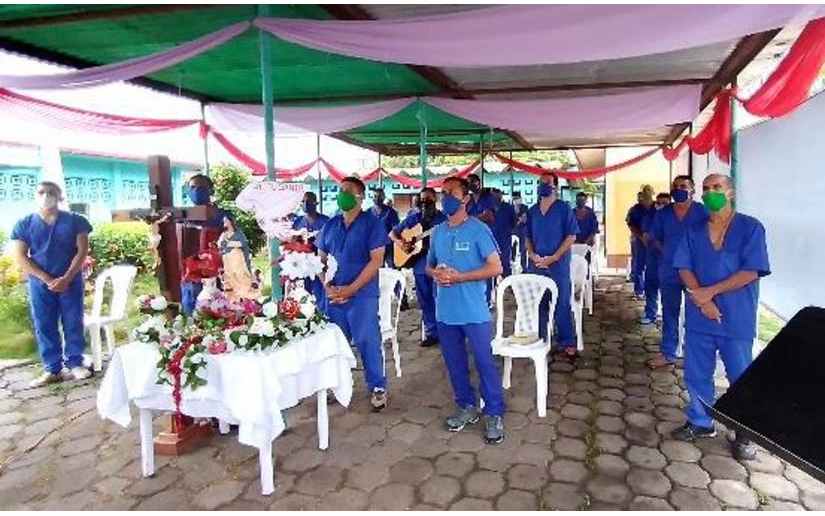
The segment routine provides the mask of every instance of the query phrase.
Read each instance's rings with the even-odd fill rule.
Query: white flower
[[[162,311],[166,309],[168,305],[167,299],[163,296],[157,296],[152,298],[150,302],[150,306],[153,310],[158,311]]]
[[[273,322],[265,318],[256,317],[250,327],[249,332],[251,334],[269,337],[273,337],[275,333]]]
[[[294,280],[306,277],[305,276],[304,268],[304,259],[300,256],[307,253],[303,253],[288,252],[283,255],[283,259],[280,264],[281,270],[281,275]]]
[[[263,305],[262,312],[265,317],[270,319],[276,317],[278,314],[278,304],[270,301]]]
[[[305,318],[309,319],[315,314],[316,308],[314,303],[309,301],[300,304],[300,312]]]
[[[307,254],[305,259],[306,265],[306,272],[309,278],[313,278],[318,277],[322,274],[323,270],[323,263],[319,255],[312,254]]]
[[[244,348],[248,346],[249,339],[248,335],[244,334],[241,334],[238,338],[238,345]]]

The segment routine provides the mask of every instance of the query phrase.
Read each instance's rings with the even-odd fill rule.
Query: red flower
[[[208,352],[213,355],[218,354],[226,353],[227,349],[227,345],[225,341],[221,340],[222,341],[216,341],[211,343],[208,347]]]
[[[256,300],[250,299],[241,299],[240,302],[242,309],[245,314],[254,316],[260,314],[262,307]]]
[[[292,299],[284,299],[279,305],[279,313],[286,319],[291,321],[295,319],[300,313],[300,306],[298,302]]]

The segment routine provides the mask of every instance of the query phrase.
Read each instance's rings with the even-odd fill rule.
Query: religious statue
[[[168,220],[169,220],[172,214],[168,212],[161,214],[150,214],[138,218],[149,225],[150,229],[148,241],[148,247],[153,258],[152,271],[157,271],[161,261],[160,253],[159,249],[162,238],[161,233],[160,226]]]
[[[252,273],[251,261],[249,245],[245,235],[231,215],[227,213],[224,217],[224,230],[218,239],[218,246],[222,257],[223,269],[222,282],[225,295],[231,300],[236,301],[242,299],[257,299],[260,294],[257,287],[258,283]]]

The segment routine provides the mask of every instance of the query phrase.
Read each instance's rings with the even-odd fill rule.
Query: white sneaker
[[[90,370],[84,367],[75,367],[70,369],[70,377],[74,380],[82,380],[90,378],[92,374]]]
[[[29,388],[36,388],[51,384],[62,382],[64,378],[61,374],[57,374],[48,372],[44,372],[43,374],[36,378],[32,380],[29,384]]]

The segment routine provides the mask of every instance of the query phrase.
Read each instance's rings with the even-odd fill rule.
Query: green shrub
[[[0,254],[2,254],[8,242],[8,236],[5,231],[1,230],[0,231]]]
[[[250,246],[250,250],[253,255],[264,247],[266,241],[265,235],[258,225],[254,216],[238,208],[235,204],[235,200],[240,192],[251,182],[250,173],[240,168],[226,164],[221,164],[211,168],[210,176],[214,184],[214,194],[215,202],[222,208],[230,212],[237,222],[238,226],[246,236]]]
[[[95,261],[95,272],[116,264],[130,264],[136,266],[140,272],[149,270],[153,263],[153,257],[148,247],[149,225],[139,221],[132,222],[122,222],[98,224],[90,235],[90,252]]]

